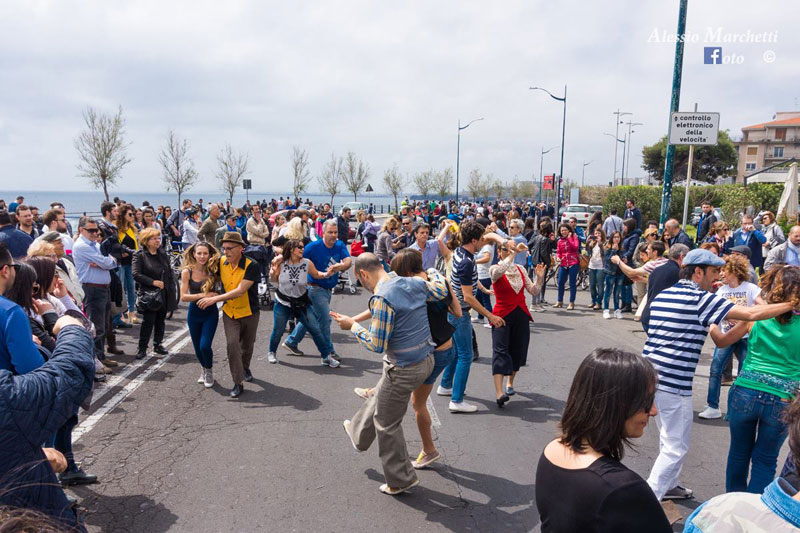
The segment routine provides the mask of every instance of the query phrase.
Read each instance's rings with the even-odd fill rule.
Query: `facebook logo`
[[[722,47],[704,47],[704,64],[722,64]]]

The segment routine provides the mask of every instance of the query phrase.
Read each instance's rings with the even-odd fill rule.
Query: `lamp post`
[[[594,161],[589,161],[588,163],[584,161],[583,164],[582,172],[581,187],[585,186],[584,185],[584,179],[585,167],[592,163]]]
[[[620,136],[618,134],[619,130],[619,124],[624,123],[619,119],[623,116],[628,115],[632,115],[632,112],[622,112],[618,109],[616,112],[612,112],[612,114],[616,115],[615,133],[614,137],[617,138]],[[614,170],[614,185],[616,185],[617,165],[618,146],[615,142]],[[624,154],[623,156],[623,166],[624,164]]]
[[[627,144],[628,147],[627,152],[627,161],[624,163],[627,170],[627,174],[629,177],[630,168],[630,164],[629,160],[632,149],[630,147],[631,134],[636,131],[631,128],[639,125],[643,125],[643,123],[638,123],[629,121],[627,123],[628,127]],[[625,175],[622,176],[624,181]]]
[[[477,121],[484,120],[484,118],[479,118],[471,121],[462,127],[459,118],[458,125],[458,135],[457,148],[456,183],[456,204],[458,207],[459,197],[459,174],[460,152],[460,137],[461,131],[469,127],[473,123]]]
[[[540,90],[545,92],[552,98],[563,103],[562,134],[560,168],[558,183],[556,187],[555,221],[559,221],[560,197],[561,181],[563,177],[564,147],[565,143],[565,126],[566,116],[567,94],[567,86],[565,83],[564,96],[559,98],[546,89],[539,87],[530,87],[529,90]]]
[[[542,201],[543,176],[543,156],[552,150],[559,147],[558,146],[547,149],[549,150],[544,150],[543,145],[540,158],[540,185],[538,195],[538,202]]]
[[[615,135],[610,133],[605,132],[602,134],[615,138],[616,142],[618,143],[622,143],[625,148],[626,143],[625,139],[620,139],[616,136]],[[616,178],[616,164],[615,162],[615,166],[614,185],[618,184],[617,183]],[[625,149],[623,149],[623,170],[624,172],[625,150]]]

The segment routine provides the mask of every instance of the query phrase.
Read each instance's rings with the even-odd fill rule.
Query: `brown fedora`
[[[245,246],[245,244],[240,233],[235,231],[229,231],[225,232],[223,238],[221,239],[221,243],[229,242],[237,244],[243,247]]]

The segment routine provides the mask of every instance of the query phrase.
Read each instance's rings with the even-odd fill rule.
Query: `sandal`
[[[412,483],[407,486],[403,488],[397,488],[397,489],[389,487],[388,484],[382,484],[379,489],[379,490],[385,494],[392,495],[398,495],[409,490],[419,484],[419,480],[415,479]]]
[[[418,456],[417,459],[411,462],[413,468],[417,469],[421,469],[427,467],[441,458],[440,454],[437,449],[433,454],[428,455],[423,451],[421,451]]]
[[[365,400],[368,399],[374,395],[374,388],[359,388],[357,387],[353,389],[355,394]]]

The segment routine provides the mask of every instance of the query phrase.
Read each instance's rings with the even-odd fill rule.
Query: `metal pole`
[[[459,197],[459,174],[460,152],[460,134],[461,130],[460,123],[460,118],[458,122],[458,126],[457,155],[457,159],[456,182],[456,204],[458,207]]]
[[[617,139],[619,138],[618,133],[618,128],[620,121],[620,112],[619,107],[615,114],[616,118],[615,123],[616,121],[615,128],[616,126],[615,133],[615,145],[614,168],[614,175],[613,179],[614,185],[617,185],[617,179],[616,181],[617,171],[617,164],[618,144]]]
[[[538,202],[542,201],[543,176],[543,160],[544,150],[543,145],[541,149],[540,160],[540,185],[538,195]]]
[[[625,159],[627,144],[627,140],[623,140],[623,148],[622,163],[621,176],[620,185],[625,185],[624,178],[625,180]]]
[[[683,228],[685,229],[687,223],[688,215],[689,204],[690,186],[690,181],[692,173],[694,149],[694,145],[690,145],[689,150],[689,156],[685,189],[684,207],[683,214]],[[696,102],[694,108],[696,114],[698,106]]]
[[[582,168],[581,187],[584,187],[585,165],[586,167],[585,161]]]
[[[623,162],[627,170],[629,176],[629,172],[630,162],[629,163],[630,154],[631,150],[629,148],[627,151],[627,161]],[[629,121],[628,126],[628,133],[627,142],[629,145],[631,136],[632,130],[632,121]]]
[[[680,0],[680,3],[674,65],[671,98],[670,113],[678,111],[679,107],[684,45],[684,41],[688,0]],[[666,154],[665,168],[663,186],[661,211],[659,225],[659,230],[663,232],[663,227],[669,216],[671,202],[673,169],[675,154],[675,145],[668,144]],[[668,119],[668,132],[669,130],[669,117]]]
[[[563,176],[564,150],[565,142],[566,104],[567,106],[567,86],[565,83],[565,89],[563,101],[562,135],[560,169],[559,178],[556,195],[555,220],[557,222],[559,221],[560,201],[561,187]]]

